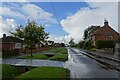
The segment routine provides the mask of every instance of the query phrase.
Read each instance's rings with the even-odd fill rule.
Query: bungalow
[[[6,36],[6,33],[5,35],[4,33],[2,38],[0,38],[1,43],[0,41],[0,45],[2,45],[0,49],[5,50],[9,50],[20,49],[24,48],[22,46],[23,40],[20,39],[15,37],[10,36]]]

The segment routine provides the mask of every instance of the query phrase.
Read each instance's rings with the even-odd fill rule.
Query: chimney
[[[105,19],[104,22],[104,26],[106,27],[110,26],[108,24],[108,20]]]
[[[7,37],[6,36],[6,34],[3,34],[3,38]]]

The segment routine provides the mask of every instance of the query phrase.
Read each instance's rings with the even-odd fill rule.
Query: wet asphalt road
[[[78,49],[73,49],[73,47],[71,51],[71,49],[68,49],[69,57],[68,55],[69,60],[66,62],[65,63],[64,67],[69,69],[71,72],[71,78],[116,78],[120,79],[120,72],[115,71],[111,70],[105,69],[99,65],[101,64],[99,63],[93,59],[90,58],[82,54]]]

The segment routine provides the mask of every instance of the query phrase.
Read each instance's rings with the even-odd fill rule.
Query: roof
[[[106,27],[107,26],[103,26],[101,27],[95,31],[94,30],[93,35],[97,35],[102,34],[100,33],[106,29],[104,28],[108,28],[109,27],[109,29],[110,29],[115,32],[115,33],[119,35],[119,33],[114,30],[114,29],[109,26],[108,26]]]
[[[2,41],[2,43],[8,43],[17,42],[22,43],[24,41],[16,37],[8,36],[6,37],[0,38],[0,41]]]

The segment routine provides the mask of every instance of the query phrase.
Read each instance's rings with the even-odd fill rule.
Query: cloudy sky
[[[8,35],[10,35],[9,31],[14,31],[18,25],[19,26],[20,24],[25,25],[26,25],[28,19],[34,20],[38,22],[40,24],[44,25],[45,29],[45,31],[50,33],[49,37],[50,40],[54,40],[56,42],[62,42],[64,36],[66,42],[68,43],[72,36],[73,39],[74,37],[75,42],[78,42],[83,39],[83,33],[85,29],[89,26],[94,25],[98,25],[103,26],[104,18],[105,18],[109,21],[109,25],[114,29],[117,31],[118,31],[118,3],[116,2],[71,2],[30,2],[6,2],[8,1],[0,3],[0,25],[3,25],[1,26],[0,27],[0,37],[2,37],[2,34],[5,33]],[[26,1],[28,0],[24,0]]]

